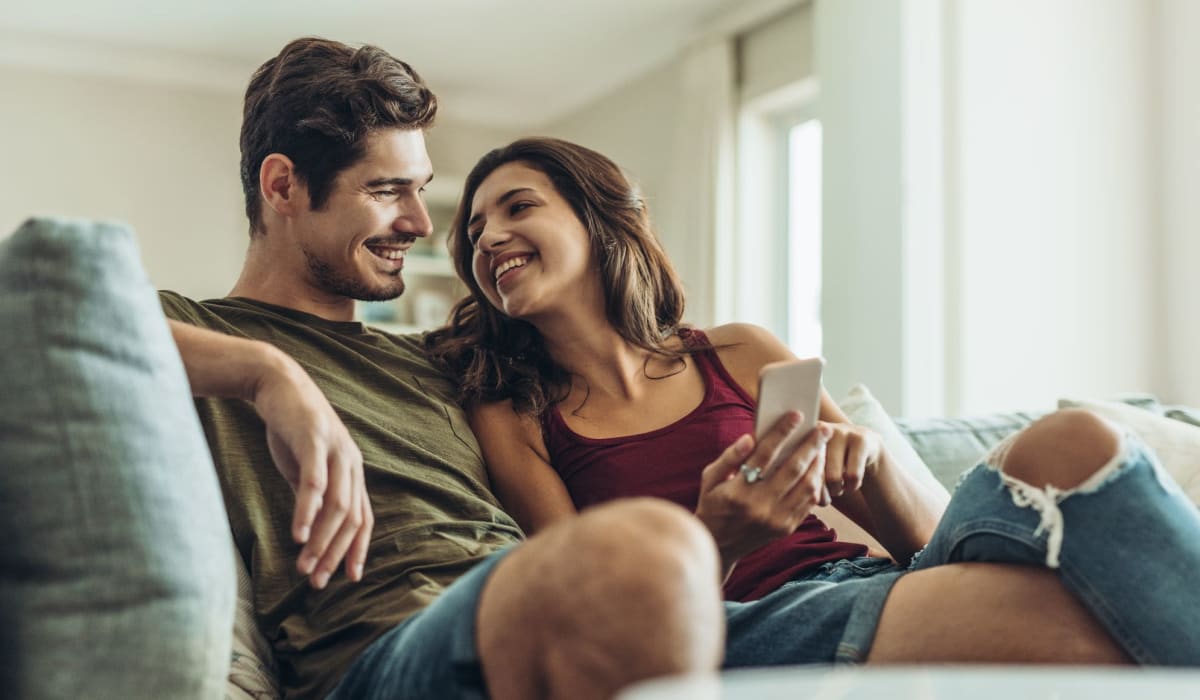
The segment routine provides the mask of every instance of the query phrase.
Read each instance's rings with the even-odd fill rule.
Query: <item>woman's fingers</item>
[[[781,493],[780,503],[785,511],[792,511],[806,515],[814,506],[822,504],[828,497],[825,485],[826,454],[833,431],[827,425],[819,424],[785,464],[788,468],[796,470],[797,476],[790,488]]]
[[[718,485],[727,481],[734,475],[749,456],[754,446],[753,438],[748,434],[741,436],[730,445],[712,462],[703,469],[701,477],[701,494],[709,492]]]

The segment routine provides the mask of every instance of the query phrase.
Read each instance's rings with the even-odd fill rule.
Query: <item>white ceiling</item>
[[[327,0],[5,0],[0,19],[0,64],[33,65],[241,91],[252,70],[289,40],[302,35],[318,35],[353,43],[376,43],[413,65],[440,96],[445,117],[500,126],[538,126],[569,112],[660,63],[700,36],[760,17],[789,0],[425,0],[356,0],[350,3]]]

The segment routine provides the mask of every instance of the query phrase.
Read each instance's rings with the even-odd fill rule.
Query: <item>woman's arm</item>
[[[517,521],[528,536],[559,520],[576,514],[576,510],[564,484],[551,465],[538,422],[531,416],[515,413],[509,400],[482,405],[468,412],[468,419],[482,450],[494,490],[505,508]]]
[[[860,527],[851,526],[828,509],[821,509],[815,513],[829,524],[838,527],[847,540],[859,541],[864,533],[874,537],[863,543],[877,552],[881,545],[899,562],[907,561],[931,536],[946,504],[936,495],[929,493],[899,466],[872,431],[852,425],[828,395],[822,391],[820,419],[834,429],[826,448],[826,482],[834,496],[833,506]],[[708,331],[709,339],[716,346],[730,346],[719,350],[722,361],[733,376],[751,396],[757,398],[758,371],[767,363],[796,357],[785,345],[765,329],[746,324],[730,324]]]

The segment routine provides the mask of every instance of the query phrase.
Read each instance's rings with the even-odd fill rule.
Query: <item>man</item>
[[[418,339],[381,334],[352,321],[354,299],[391,299],[402,293],[404,253],[432,229],[420,192],[433,175],[422,134],[436,114],[436,98],[411,68],[376,47],[353,48],[321,39],[299,39],[261,67],[246,90],[241,171],[252,235],[242,274],[228,298],[198,303],[166,291],[161,296],[194,391],[221,481],[236,543],[251,572],[259,624],[273,644],[288,696],[323,697],[341,680],[337,697],[603,697],[641,677],[716,667],[722,631],[715,552],[709,536],[684,511],[656,502],[634,502],[597,511],[518,546],[523,535],[491,495],[477,445],[452,397],[452,383],[425,360]]]

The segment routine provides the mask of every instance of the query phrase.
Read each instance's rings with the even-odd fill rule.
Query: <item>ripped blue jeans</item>
[[[918,570],[946,563],[979,561],[1039,565],[1058,570],[1063,582],[1138,664],[1200,666],[1200,591],[1194,578],[1200,574],[1200,512],[1184,495],[1148,448],[1136,437],[1126,433],[1116,456],[1075,489],[1035,488],[998,471],[999,454],[965,473],[930,543],[914,559],[909,570]]]

